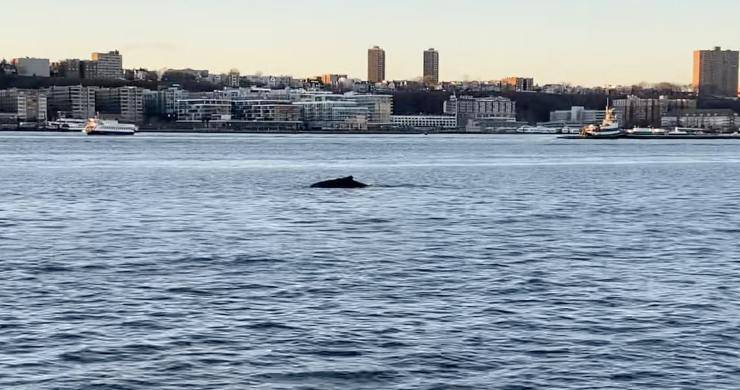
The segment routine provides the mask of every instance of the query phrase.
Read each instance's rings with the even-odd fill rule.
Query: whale
[[[369,185],[356,181],[353,176],[347,176],[349,177],[340,178],[319,182],[311,185],[311,188],[364,188]]]

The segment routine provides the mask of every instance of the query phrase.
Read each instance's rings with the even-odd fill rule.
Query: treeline
[[[109,88],[113,88],[125,86],[133,86],[156,90],[158,85],[157,81],[139,81],[117,80],[108,80],[104,79],[98,80],[81,79],[77,78],[45,77],[32,77],[12,75],[0,75],[0,89],[18,88],[21,89],[32,89],[47,88],[53,86],[69,86],[73,85],[94,86]]]

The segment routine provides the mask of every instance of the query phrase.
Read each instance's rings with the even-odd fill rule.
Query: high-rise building
[[[95,77],[88,77],[86,78],[105,79],[123,79],[124,77],[122,55],[117,51],[112,51],[107,53],[92,53],[92,61],[97,62],[97,67]]]
[[[368,50],[368,82],[373,83],[379,83],[385,81],[386,77],[385,68],[385,51],[378,46],[374,46],[374,47]]]
[[[693,81],[692,85],[697,92],[701,95],[708,95],[726,97],[737,97],[738,91],[738,65],[740,52],[729,50],[722,50],[721,47],[716,47],[712,50],[698,50],[694,52]]]
[[[423,61],[423,80],[425,84],[430,85],[435,85],[439,83],[439,53],[435,49],[431,48],[425,51],[424,50]]]
[[[121,87],[119,88],[104,88],[96,90],[96,108],[104,117],[108,117],[128,123],[138,123],[142,121],[144,112],[143,103],[143,89],[136,87]]]
[[[77,119],[87,119],[95,116],[95,88],[79,86],[53,86],[49,89],[48,96],[48,105],[50,116],[56,118],[63,117]]]
[[[23,90],[14,88],[6,90],[0,90],[0,113],[9,113],[16,117],[18,121],[27,122],[44,122],[47,118],[47,94],[39,90]]]

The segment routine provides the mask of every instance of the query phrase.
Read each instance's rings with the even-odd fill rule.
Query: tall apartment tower
[[[96,75],[97,79],[124,79],[122,55],[116,50],[106,53],[92,53],[92,60],[97,64]]]
[[[712,50],[698,50],[694,52],[693,82],[692,84],[695,90],[701,95],[709,95],[725,97],[737,97],[738,89],[738,64],[740,55],[738,51],[722,50],[721,47],[716,47]]]
[[[425,51],[424,50],[423,61],[423,80],[425,84],[430,85],[435,85],[439,83],[439,53],[435,49],[431,48]]]
[[[385,51],[378,46],[374,46],[374,47],[368,50],[368,83],[379,83],[385,81],[386,77],[385,72]]]

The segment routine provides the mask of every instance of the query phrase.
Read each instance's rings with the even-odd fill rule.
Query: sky
[[[740,0],[310,0],[64,0],[2,0],[0,24],[4,32],[0,40],[0,58],[37,57],[54,59],[89,58],[92,51],[121,50],[126,68],[191,68],[222,72],[235,68],[243,74],[289,74],[300,78],[334,72],[364,79],[367,75],[367,48],[377,44],[386,50],[387,79],[417,79],[422,73],[422,51],[432,47],[439,51],[441,80],[493,80],[515,75],[533,77],[538,84],[566,82],[584,85],[629,84],[644,82],[670,82],[687,85],[691,80],[692,50],[719,47],[740,50]]]

